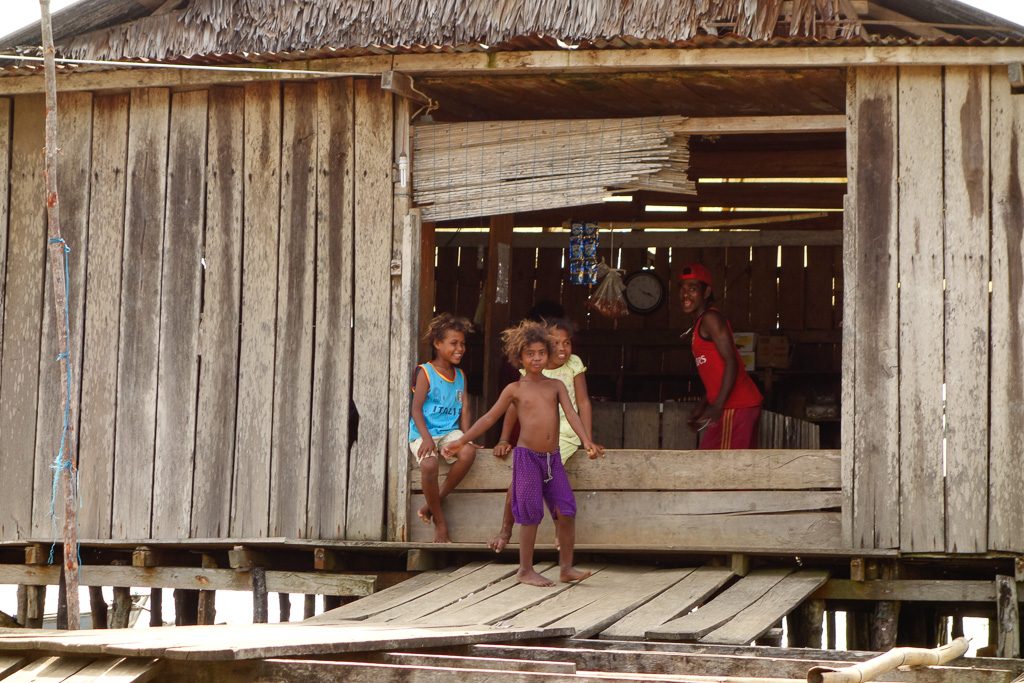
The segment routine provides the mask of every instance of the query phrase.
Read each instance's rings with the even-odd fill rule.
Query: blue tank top
[[[424,421],[428,431],[432,437],[442,436],[458,428],[460,422],[462,403],[465,387],[464,375],[459,368],[455,368],[455,379],[447,379],[438,372],[430,362],[419,366],[426,376],[430,386],[422,408]],[[409,436],[410,443],[422,437],[414,422],[410,417]]]

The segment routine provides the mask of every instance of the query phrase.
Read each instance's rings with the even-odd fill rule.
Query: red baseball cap
[[[681,281],[692,280],[696,280],[705,284],[710,287],[713,285],[712,276],[709,270],[701,264],[697,263],[687,265],[683,268],[678,279]]]

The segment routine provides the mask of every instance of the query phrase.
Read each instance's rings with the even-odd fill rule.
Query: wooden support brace
[[[168,560],[164,551],[146,546],[140,546],[133,551],[131,564],[135,567],[150,567],[167,566],[171,564]]]
[[[189,626],[198,624],[198,615],[199,591],[186,589],[175,589],[173,593],[175,605],[175,626]]]
[[[264,568],[260,566],[256,566],[251,569],[252,581],[253,607],[253,623],[268,623],[268,597],[266,579],[266,572]]]
[[[1014,579],[1017,583],[1024,582],[1024,557],[1016,557],[1014,560]]]
[[[436,551],[417,549],[410,549],[407,555],[407,571],[427,571],[437,569],[444,566],[444,560],[443,553]]]
[[[1011,576],[997,575],[995,580],[997,599],[997,617],[996,622],[998,629],[996,644],[996,657],[1016,658],[1020,656],[1020,621],[1016,581]]]
[[[247,548],[243,546],[236,546],[228,552],[229,567],[238,571],[249,571],[258,566],[265,568],[269,564],[267,556],[264,553]]]
[[[25,564],[30,565],[43,565],[48,563],[48,550],[41,544],[32,544],[25,547]]]
[[[850,560],[850,578],[852,581],[863,582],[866,578],[866,571],[864,558],[854,558]]]
[[[730,557],[730,565],[734,574],[741,577],[747,576],[750,571],[750,558],[748,555],[740,553],[733,553]]]
[[[113,605],[109,617],[109,628],[127,628],[129,624],[130,615],[132,604],[130,589],[125,587],[113,587]]]
[[[826,635],[825,649],[830,650],[835,650],[837,641],[836,632],[836,615],[835,610],[829,610],[825,612],[825,625]]]
[[[384,71],[381,75],[381,85],[382,89],[392,92],[397,95],[425,105],[431,105],[433,102],[428,96],[416,89],[412,77],[406,74],[390,70]]]

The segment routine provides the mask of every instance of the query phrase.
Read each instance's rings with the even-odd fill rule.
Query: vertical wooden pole
[[[996,624],[998,628],[996,643],[996,657],[1016,658],[1020,656],[1020,622],[1017,587],[1013,576],[996,575],[996,586],[997,612]]]
[[[339,607],[343,604],[341,596],[329,595],[324,595],[324,613]]]
[[[28,587],[24,585],[19,585],[17,588],[17,606],[16,621],[22,626],[26,626],[28,599]]]
[[[256,566],[251,569],[253,601],[253,623],[267,623],[268,619],[268,599],[265,568]]]
[[[162,608],[163,600],[163,588],[152,588],[150,595],[150,627],[161,627],[164,625],[163,620]]]
[[[174,589],[173,594],[175,606],[175,626],[186,626],[197,625],[198,619],[199,591],[188,589]]]
[[[835,610],[829,610],[825,612],[825,620],[826,636],[825,649],[833,650],[836,649],[836,643],[837,639],[836,634],[836,614]]]
[[[316,596],[313,594],[304,594],[303,615],[303,619],[309,619],[315,616],[315,602]]]
[[[483,394],[484,402],[481,410],[485,410],[491,406],[496,399],[500,390],[501,351],[499,334],[510,323],[510,308],[508,298],[511,245],[513,229],[513,214],[491,216],[488,239],[487,268],[484,292],[485,301],[484,348],[484,387]]]
[[[215,623],[216,609],[215,605],[216,599],[216,591],[210,590],[199,590],[197,616],[197,623],[201,625],[211,625]],[[217,563],[215,557],[205,552],[202,556],[202,566],[205,568],[217,568]]]
[[[109,619],[109,624],[110,628],[128,628],[132,602],[129,587],[113,587],[113,605]]]
[[[431,354],[430,344],[423,337],[427,323],[433,316],[436,296],[435,287],[435,266],[436,232],[434,223],[428,222],[421,225],[421,247],[419,290],[419,303],[417,333],[417,341],[418,357],[422,359],[429,359]]]
[[[90,606],[92,629],[104,629],[108,628],[107,619],[108,608],[102,592],[102,587],[96,586],[89,586]]]
[[[278,593],[279,609],[279,622],[284,623],[291,621],[291,609],[290,594],[286,593]]]
[[[79,585],[78,577],[77,501],[75,456],[77,413],[77,407],[73,405],[68,312],[68,286],[65,269],[67,255],[64,241],[61,237],[57,185],[57,108],[54,51],[49,0],[40,0],[41,23],[46,90],[45,163],[46,203],[51,272],[62,383],[61,400],[61,411],[64,417],[64,430],[54,476],[60,476],[64,506],[63,545],[63,576],[65,580],[62,591],[67,607],[67,628],[73,630],[80,629]]]

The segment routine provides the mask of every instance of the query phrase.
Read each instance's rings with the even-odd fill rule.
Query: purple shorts
[[[539,453],[523,447],[516,447],[513,451],[513,469],[511,506],[515,522],[521,525],[538,525],[543,519],[545,502],[552,511],[567,517],[575,517],[576,513],[575,499],[558,450],[546,453]]]

